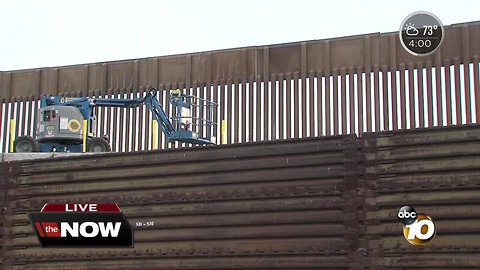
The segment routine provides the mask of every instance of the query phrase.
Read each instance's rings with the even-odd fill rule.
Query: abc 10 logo
[[[397,216],[402,223],[404,224],[403,229],[403,234],[406,240],[411,244],[417,246],[426,245],[434,239],[436,232],[436,228],[434,223],[431,217],[425,214],[421,214],[416,212],[412,206],[403,206],[398,210]]]

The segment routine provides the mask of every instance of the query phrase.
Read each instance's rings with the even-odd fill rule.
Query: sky
[[[348,1],[334,0],[328,1],[298,0],[294,1],[276,0],[244,0],[240,1],[216,0],[189,1],[185,0],[166,1],[132,0],[0,0],[0,71],[69,65],[149,57],[179,54],[242,47],[331,38],[369,33],[398,31],[403,20],[408,14],[420,10],[432,12],[446,25],[480,20],[480,0],[452,1],[418,1],[354,0]]]

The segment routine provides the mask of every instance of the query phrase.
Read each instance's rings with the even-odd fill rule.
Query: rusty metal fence
[[[235,49],[123,61],[19,71],[0,72],[0,152],[8,152],[10,137],[9,119],[15,119],[13,137],[34,133],[34,111],[42,95],[120,97],[141,97],[151,86],[159,89],[159,100],[171,117],[173,113],[167,98],[169,89],[182,89],[183,93],[193,94],[219,103],[220,109],[215,116],[215,121],[226,120],[227,143],[232,143],[356,133],[360,136],[363,132],[476,123],[480,117],[479,57],[480,47],[480,22],[445,26],[446,31],[444,43],[435,54],[425,57],[415,57],[407,53],[400,44],[397,33],[373,34],[334,39]],[[135,151],[152,149],[152,137],[150,112],[144,108],[130,110],[115,108],[102,108],[100,112],[97,134],[109,136],[114,151]],[[158,132],[160,148],[179,147],[167,144],[163,135]],[[220,127],[213,133],[218,138],[220,134]]]
[[[382,134],[369,134],[364,137],[363,148],[365,155],[365,203],[364,207],[365,241],[364,246],[375,253],[371,266],[380,269],[480,269],[480,263],[480,148],[480,126],[454,127],[391,132]],[[434,219],[437,232],[435,238],[430,244],[413,248],[401,235],[399,222],[395,215],[400,205],[414,205],[417,210],[427,214]]]
[[[0,218],[0,268],[9,269],[312,269],[387,269],[396,270],[419,269],[479,269],[480,235],[480,125],[448,127],[366,134],[361,138],[350,135],[181,149],[169,149],[146,152],[99,154],[91,156],[0,163],[0,204],[2,211]],[[38,211],[46,203],[118,203],[134,228],[135,248],[68,249],[41,248],[27,219],[27,211]],[[436,238],[428,245],[420,247],[408,244],[402,235],[402,225],[395,216],[402,205],[410,205],[434,218],[437,230]],[[154,222],[151,227],[135,227],[137,222]]]
[[[5,269],[212,269],[230,269],[299,268],[306,269],[333,268],[348,269],[358,247],[356,239],[358,220],[357,188],[360,145],[353,135],[322,139],[315,139],[182,149],[173,149],[145,152],[108,154],[73,158],[1,163],[1,181],[7,185],[6,198],[2,203],[7,211],[0,217],[4,223],[0,259]],[[135,247],[116,249],[68,249],[40,247],[26,218],[26,211],[37,211],[46,202],[117,202],[134,228]],[[135,227],[136,222],[153,222],[153,227]]]

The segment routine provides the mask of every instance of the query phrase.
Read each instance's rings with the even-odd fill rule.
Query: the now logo
[[[54,222],[35,222],[35,227],[41,238],[42,237],[95,237],[99,236],[104,237],[118,237],[122,223],[118,222],[112,223],[114,222],[82,222],[84,223],[75,222],[71,223],[67,222],[62,222],[58,223]]]
[[[45,247],[57,246],[110,247],[114,246],[133,247],[133,231],[130,225],[116,204],[45,204],[41,211],[28,213],[28,216],[33,226],[40,243]]]
[[[404,225],[403,228],[403,234],[405,238],[410,244],[415,245],[424,245],[428,243],[434,239],[436,232],[435,225],[431,217],[425,214],[418,214],[412,206],[404,206],[398,211],[397,216]]]

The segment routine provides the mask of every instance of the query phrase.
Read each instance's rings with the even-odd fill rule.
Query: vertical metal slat
[[[29,128],[25,127],[29,124],[29,112],[27,112],[28,109],[29,99],[30,98],[26,97],[24,99],[23,97],[22,111],[22,115],[21,128],[20,128],[22,136],[23,135],[29,135]]]
[[[228,97],[226,97],[226,104],[227,112],[226,110],[227,138],[227,144],[231,144],[232,140],[232,126],[233,114],[232,116],[233,110],[233,88],[231,80],[227,80],[226,90],[226,94],[228,94]]]
[[[15,125],[15,133],[16,137],[14,139],[18,138],[20,135],[21,137],[23,132],[22,128],[23,120],[22,113],[21,115],[22,109],[23,97],[18,97],[16,100],[16,106]]]
[[[220,117],[219,122],[221,123],[226,120],[225,117],[225,111],[226,105],[225,100],[226,102],[226,97],[225,97],[227,89],[226,83],[223,79],[220,84],[221,85],[220,90],[220,94],[219,103],[221,107],[220,113]],[[226,136],[228,134],[219,134],[222,136]],[[227,125],[228,127],[228,123],[226,123]],[[223,138],[222,139],[223,141]]]
[[[293,94],[294,92],[294,100],[293,98],[294,106],[294,127],[293,125],[294,131],[294,138],[300,138],[299,134],[300,128],[300,114],[301,114],[299,105],[300,101],[299,94],[300,94],[299,81],[299,76],[298,72],[294,72],[294,79],[293,77],[294,83],[294,89]]]
[[[130,116],[132,112],[133,108],[128,108],[125,110],[126,112],[125,120],[126,124],[125,130],[126,129],[125,135],[126,133],[125,140],[125,151],[128,152],[129,152],[135,149],[134,148],[131,144],[130,138],[131,134],[131,129],[132,131],[131,124],[132,124],[131,121]],[[130,92],[127,92],[127,98],[131,100],[131,96]]]
[[[314,70],[310,71],[308,77],[309,87],[308,91],[309,99],[309,136],[314,138],[315,134],[315,101],[314,97],[315,93],[314,85],[315,75]]]
[[[2,99],[2,100],[5,106],[3,119],[2,119],[4,135],[4,140],[2,143],[3,152],[6,153],[10,152],[9,151],[9,143],[10,133],[8,132],[10,123],[10,119],[9,115],[11,103],[12,102],[3,98]]]
[[[388,100],[390,99],[389,95],[388,86],[388,73],[387,68],[386,66],[382,66],[382,68],[381,68],[383,76],[382,75],[383,81],[383,87],[382,91],[383,95],[383,113],[382,111],[383,117],[383,128],[384,130],[388,130],[390,129],[389,125],[390,113],[390,108]]]
[[[136,148],[138,147],[137,140],[139,135],[138,134],[137,121],[137,117],[138,111],[140,106],[143,106],[143,104],[138,107],[133,108],[132,111],[132,120],[131,118],[132,134],[131,147],[132,151],[136,151],[140,149]],[[137,97],[137,92],[133,92],[133,93],[132,97],[135,98]],[[160,101],[161,103],[161,98]]]
[[[221,117],[219,120],[219,115],[223,109],[224,107],[223,108],[224,105],[219,102],[218,92],[219,86],[218,81],[215,80],[213,83],[213,90],[212,88],[213,94],[213,101],[218,104],[217,109],[213,115],[213,119],[214,123],[218,123],[217,124],[216,128],[214,128],[213,133],[213,135],[216,139],[218,144],[220,144],[221,143],[220,138],[221,140],[220,135],[218,131],[221,126]]]
[[[406,85],[405,78],[405,66],[402,62],[399,66],[400,74],[400,90],[399,88],[400,93],[399,100],[400,98],[400,103],[401,109],[400,107],[401,117],[401,129],[406,129],[406,116],[407,118],[406,112],[406,108],[407,104],[406,99],[406,88],[405,83]]]
[[[306,85],[307,83],[306,72],[302,71],[300,75],[301,75],[300,81],[301,83],[301,88],[299,89],[301,92],[301,119],[300,119],[302,126],[302,137],[304,138],[308,136],[307,131],[307,127],[309,123],[307,121],[307,106],[308,108],[307,99],[307,89]]]
[[[342,128],[342,134],[346,134],[347,132],[347,101],[346,94],[347,96],[346,85],[346,71],[343,67],[340,71],[341,81],[341,108]]]
[[[270,125],[270,131],[271,139],[273,140],[277,139],[277,123],[276,125],[277,118],[276,114],[277,106],[277,96],[278,90],[277,85],[278,81],[275,73],[273,76],[272,74],[270,93],[269,91],[270,99],[270,120],[271,118]]]
[[[471,124],[472,122],[472,112],[471,99],[471,95],[470,80],[471,82],[470,73],[470,67],[468,59],[465,59],[463,66],[464,68],[464,74],[463,78],[464,86],[463,88],[464,92],[463,94],[465,98],[466,122],[466,124]]]
[[[338,70],[333,70],[333,104],[332,108],[333,112],[333,135],[338,135],[339,133],[339,102],[338,104],[339,99],[338,98],[340,90],[338,85],[338,81],[339,77]]]
[[[10,120],[13,119],[15,122],[15,107],[14,105],[17,101],[16,97],[13,97],[10,101],[10,116],[9,121]],[[7,142],[8,150],[9,148],[8,152],[10,152],[10,141],[15,139],[16,135],[15,130],[12,138],[12,136],[11,132],[7,133],[9,134],[9,138]],[[8,120],[8,124],[6,125],[10,125],[10,123]]]
[[[145,149],[144,147],[143,140],[144,139],[146,138],[146,134],[144,124],[144,109],[145,105],[141,105],[143,106],[139,106],[138,113],[138,124],[137,122],[138,138],[137,144],[138,146],[138,150],[141,151]],[[137,98],[139,98],[142,93],[140,92],[138,93],[136,93]]]
[[[118,108],[114,107],[112,108],[111,108],[113,112],[112,122],[113,122],[112,146],[112,150],[113,152],[117,152],[118,151],[117,144],[119,134],[118,133]],[[118,98],[118,97],[117,93],[113,92],[113,98]]]
[[[241,97],[242,98],[240,111],[241,113],[241,124],[242,134],[240,143],[241,142],[246,142],[247,140],[247,82],[245,77],[244,77],[241,82],[241,90],[242,88]]]
[[[332,135],[331,128],[331,120],[330,99],[331,87],[331,83],[330,81],[332,77],[330,76],[329,71],[325,76],[325,114],[326,134],[327,136]]]
[[[256,141],[261,141],[262,139],[261,133],[262,123],[261,119],[262,109],[262,88],[261,90],[262,82],[261,77],[262,76],[258,75],[255,82],[256,88],[256,101],[255,105],[256,125]]]
[[[450,61],[446,61],[444,62],[445,72],[445,80],[446,98],[445,102],[446,104],[446,109],[447,125],[452,125],[453,121],[453,116],[452,118],[453,112],[451,97],[452,92],[451,81],[452,77],[451,70],[451,63]]]
[[[455,94],[455,105],[457,121],[456,124],[459,125],[463,123],[463,113],[462,115],[463,108],[461,100],[461,92],[460,85],[461,87],[460,80],[460,63],[458,58],[457,57],[454,61],[455,83],[455,90],[454,88]]]
[[[441,64],[440,51],[438,51],[435,55],[435,72],[436,90],[435,88],[436,96],[436,104],[437,108],[436,113],[439,127],[444,125],[443,110],[443,90],[442,92],[443,86],[442,88],[443,81],[441,75],[441,68],[442,68]]]
[[[119,108],[119,119],[120,123],[119,128],[119,146],[118,150],[119,152],[123,152],[125,146],[125,149],[128,149],[126,144],[125,141],[126,139],[124,135],[124,132],[127,127],[125,126],[129,124],[124,124],[125,116],[125,108]],[[122,89],[118,92],[120,92],[119,96],[121,99],[125,98],[123,89]]]
[[[416,127],[416,121],[415,102],[414,81],[414,66],[412,62],[408,63],[408,84],[409,92],[408,90],[409,96],[409,115],[410,129],[412,129]]]
[[[251,142],[254,140],[254,127],[255,112],[256,112],[255,108],[254,97],[255,97],[254,88],[255,81],[253,77],[253,76],[249,78],[248,94],[249,100],[248,107],[249,119],[248,123],[249,121],[248,127],[249,125],[248,137],[248,141]]]
[[[398,41],[395,36],[390,36],[389,41],[389,66],[391,74],[391,91],[392,113],[392,127],[393,131],[398,129],[397,98],[397,72],[396,74],[397,67],[396,46],[396,42],[399,42]]]
[[[269,109],[270,105],[269,100],[270,95],[269,94],[271,88],[270,85],[270,79],[268,76],[264,81],[263,85],[264,85],[262,92],[263,100],[263,131],[264,133],[263,140],[269,140],[269,130],[270,132],[269,125]]]
[[[235,92],[233,93],[232,91],[232,95],[234,98],[234,102],[233,107],[234,111],[233,120],[233,139],[234,143],[239,143],[240,128],[240,116],[239,118],[240,111],[240,107],[239,109],[240,103],[241,92],[244,89],[240,90],[241,86],[241,82],[238,82],[234,84],[235,88]]]
[[[431,61],[427,61],[426,65],[427,79],[427,98],[426,96],[427,104],[427,111],[428,127],[432,127],[434,124],[434,110],[433,103],[432,76],[432,65]]]
[[[365,90],[366,88],[365,97],[365,103],[366,109],[365,107],[366,113],[366,131],[371,133],[373,124],[372,117],[372,112],[371,114],[372,109],[371,98],[372,94],[371,79],[371,71],[369,66],[370,65],[366,66],[365,75],[365,80],[366,78],[365,85]]]
[[[192,117],[191,122],[192,120],[191,129],[192,131],[198,133],[200,136],[199,131],[199,126],[195,125],[198,123],[198,119],[194,119],[197,115],[197,108],[196,106],[192,106],[191,111],[191,115]],[[198,97],[199,97],[198,94],[197,83],[195,80],[192,84],[191,90],[190,88],[185,89],[186,92],[183,94],[192,95]],[[176,123],[176,122],[172,121],[172,123],[175,127]],[[176,117],[175,113],[174,115],[173,113],[172,117]],[[195,102],[195,100],[192,100],[192,102]]]
[[[317,129],[318,135],[319,137],[323,135],[323,115],[324,117],[323,110],[324,108],[323,103],[324,97],[323,99],[324,94],[323,79],[324,78],[322,73],[318,71],[317,76],[317,90],[316,88],[317,96]]]
[[[373,101],[373,109],[375,116],[375,125],[374,123],[375,128],[375,132],[376,132],[380,131],[380,122],[381,124],[380,117],[380,104],[381,100],[380,100],[379,79],[379,68],[377,64],[375,64],[373,70],[374,77],[374,81],[373,86],[374,84]]]
[[[350,133],[355,133],[355,120],[356,122],[355,115],[356,115],[355,108],[355,97],[354,92],[355,94],[354,83],[354,76],[355,72],[353,68],[350,68],[348,72],[349,76],[349,81],[348,79],[349,87],[349,100],[350,112],[349,110],[350,117],[349,115],[350,121]]]
[[[198,108],[198,112],[197,114],[199,118],[199,133],[201,137],[205,137],[206,134],[205,129],[204,122],[206,110],[205,103],[203,100],[205,99],[205,92],[202,83],[197,83],[197,87],[196,87],[198,95],[197,96],[201,98],[198,102],[199,107]]]
[[[357,125],[359,134],[363,133],[365,130],[365,128],[363,124],[363,87],[364,81],[363,77],[362,70],[363,69],[359,68],[357,70],[357,112],[358,120]]]
[[[284,84],[285,82],[284,74],[282,73],[278,75],[279,87],[279,92],[278,90],[279,98],[279,111],[278,109],[279,113],[278,115],[279,119],[279,139],[285,139],[284,132],[284,113],[285,109],[284,102],[285,99],[284,96],[286,92],[286,88]]]
[[[419,118],[419,127],[422,128],[426,126],[425,121],[425,109],[424,88],[423,83],[424,79],[423,70],[423,64],[420,62],[418,62],[416,71],[417,73],[417,88],[418,90],[417,95],[417,99],[419,110],[418,108]]]
[[[470,40],[469,28],[466,24],[462,28],[462,43],[461,41],[462,47],[462,61],[464,69],[463,80],[464,84],[463,88],[463,92],[465,103],[466,119],[465,117],[466,124],[470,124],[472,121],[471,95],[470,82],[470,68],[469,64],[471,60],[470,54],[470,47],[472,46]]]
[[[478,56],[474,56],[473,63],[474,88],[475,94],[475,104],[476,118],[476,122],[480,124],[480,84],[479,75],[480,77],[479,70],[479,61]]]
[[[286,130],[287,134],[286,138],[288,139],[292,138],[291,132],[292,128],[292,114],[291,107],[292,103],[291,92],[291,84],[292,80],[291,73],[287,73],[286,82],[286,109],[285,114],[286,112]]]

